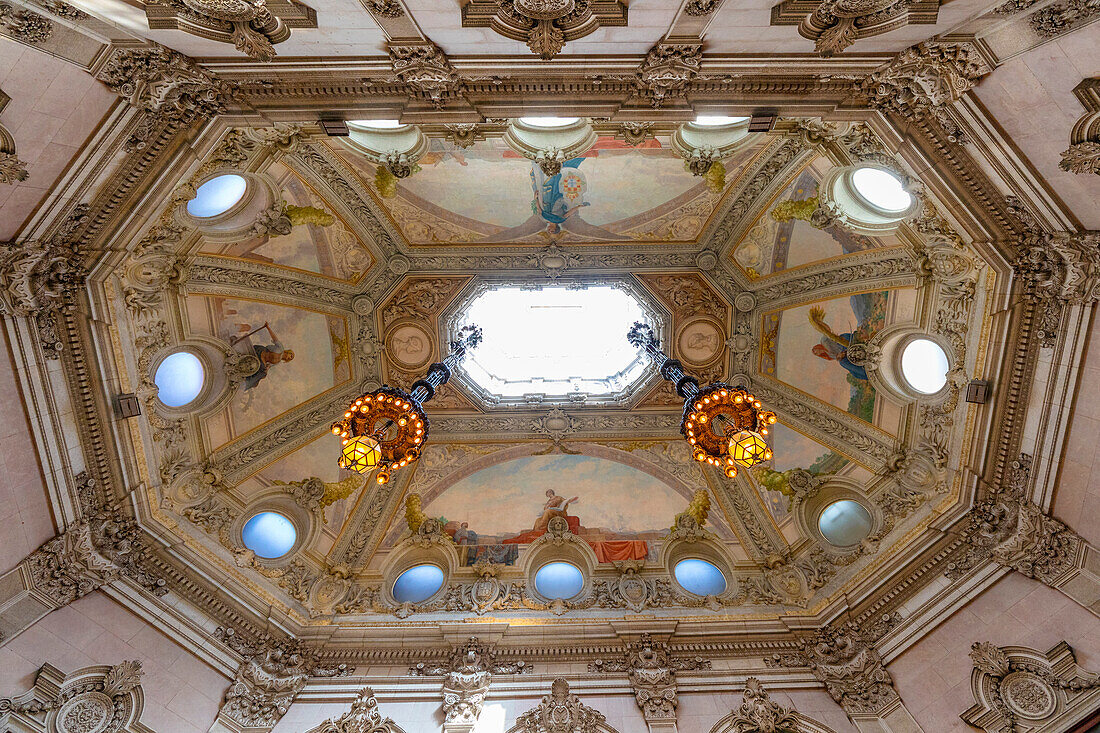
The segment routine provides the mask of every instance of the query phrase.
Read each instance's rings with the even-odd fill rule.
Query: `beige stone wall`
[[[6,572],[56,533],[42,475],[17,380],[6,331],[0,327],[0,406],[0,468],[0,526],[4,527],[0,535],[0,573]],[[4,216],[0,209],[0,220]]]
[[[1093,544],[1100,545],[1100,320],[1094,312],[1089,340],[1079,379],[1079,385],[1066,442],[1066,448],[1052,507],[1053,515],[1065,522]]]
[[[1059,592],[1016,573],[1010,573],[953,615],[888,665],[898,691],[907,707],[927,733],[950,733],[975,730],[959,719],[959,715],[974,703],[970,685],[972,665],[968,653],[973,642],[988,641],[998,646],[1022,645],[1046,651],[1062,640],[1067,641],[1077,654],[1078,662],[1087,669],[1100,671],[1100,622],[1089,612]]]
[[[18,157],[26,163],[29,179],[17,184],[0,184],[0,241],[9,240],[44,199],[53,192],[54,184],[118,98],[89,74],[73,64],[4,37],[0,37],[0,88],[12,99],[0,114],[0,121],[14,137]]]
[[[35,674],[42,664],[49,663],[65,672],[96,664],[115,664],[128,660],[140,660],[143,668],[142,686],[145,697],[144,723],[159,733],[205,733],[215,718],[229,680],[175,643],[158,630],[97,590],[69,606],[54,611],[28,630],[0,648],[0,697],[21,693],[32,686]]]

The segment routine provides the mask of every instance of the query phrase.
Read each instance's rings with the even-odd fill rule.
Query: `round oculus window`
[[[701,559],[692,558],[679,561],[674,568],[674,575],[678,583],[686,590],[696,595],[703,596],[715,596],[724,592],[727,586],[725,576],[719,568],[710,562]]]
[[[695,118],[693,124],[703,127],[715,127],[738,124],[746,121],[751,118],[743,116],[722,116],[700,115]]]
[[[566,127],[579,121],[578,117],[522,117],[519,121],[530,127],[547,128],[555,128]]]
[[[259,557],[266,559],[275,559],[285,556],[295,545],[297,534],[294,524],[283,514],[272,511],[263,511],[250,518],[245,524],[242,530],[242,539],[246,548],[250,549]]]
[[[923,394],[936,394],[946,385],[949,366],[948,358],[943,348],[933,340],[925,338],[917,338],[904,345],[901,357],[901,369],[903,378],[911,388]]]
[[[831,544],[838,546],[849,546],[859,543],[870,533],[872,526],[872,518],[869,512],[859,503],[853,500],[843,499],[829,504],[821,513],[818,520],[818,528],[824,538]]]
[[[189,351],[178,351],[167,356],[158,366],[154,375],[154,382],[158,389],[158,397],[163,404],[169,407],[181,407],[191,403],[198,397],[204,385],[204,369],[200,359]]]
[[[234,174],[227,174],[214,177],[200,185],[196,190],[196,196],[187,202],[186,210],[191,216],[204,219],[218,216],[228,211],[241,200],[247,190],[247,182],[244,177]]]
[[[411,567],[400,574],[394,584],[392,591],[394,599],[400,603],[417,603],[428,599],[440,590],[444,581],[444,571],[439,567],[432,564],[422,564]]]
[[[868,167],[862,167],[856,169],[851,176],[851,183],[857,193],[868,202],[878,208],[888,212],[895,213],[904,211],[912,205],[912,195],[904,189],[902,181],[896,176],[880,168]]]
[[[535,575],[535,587],[539,594],[548,599],[569,599],[580,593],[584,585],[583,575],[579,568],[570,563],[557,561],[548,563],[539,568]]]

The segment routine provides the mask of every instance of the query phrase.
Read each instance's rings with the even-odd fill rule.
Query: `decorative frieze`
[[[1061,724],[1073,724],[1093,712],[1100,695],[1100,675],[1083,670],[1077,663],[1071,648],[1063,640],[1046,653],[1026,647],[1012,646],[999,647],[987,642],[976,642],[971,646],[970,657],[973,662],[972,682],[975,704],[959,716],[964,722],[989,733],[1013,732],[1024,733],[1034,730],[1064,730]]]
[[[1100,76],[1083,80],[1073,91],[1086,110],[1086,114],[1079,119],[1073,126],[1070,137],[1070,148],[1062,153],[1061,170],[1081,174],[1100,174]]]
[[[590,34],[600,27],[627,26],[627,5],[619,0],[473,0],[462,7],[462,27],[488,27],[504,37],[525,42],[533,53],[544,59],[551,59],[563,49],[566,42],[576,40]]]
[[[963,132],[949,110],[951,105],[958,100],[993,70],[974,43],[930,40],[905,49],[892,60],[875,70],[859,84],[858,90],[870,106],[898,114],[908,120],[915,121],[930,118],[937,122],[951,140],[963,142]]]
[[[29,44],[39,44],[49,39],[52,35],[54,29],[53,24],[49,19],[28,10],[22,9],[5,2],[0,2],[0,32],[18,41]]]
[[[635,694],[636,701],[647,722],[658,721],[675,721],[677,704],[676,671],[710,669],[711,662],[700,657],[684,657],[673,655],[666,641],[656,640],[648,633],[644,633],[638,640],[628,643],[622,659],[599,659],[589,664],[589,671],[609,673],[626,672]]]

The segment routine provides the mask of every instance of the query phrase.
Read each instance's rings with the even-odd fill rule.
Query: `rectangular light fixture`
[[[968,383],[965,400],[969,403],[978,404],[985,404],[988,400],[990,389],[989,391],[990,382],[983,380],[973,380]]]
[[[141,413],[140,404],[135,394],[131,393],[118,395],[117,402],[120,418],[127,419],[139,416]]]
[[[748,128],[748,132],[770,132],[773,128],[777,119],[777,114],[773,111],[757,111],[751,116]]]
[[[331,136],[347,136],[350,134],[346,121],[342,120],[320,120],[319,123],[326,135]]]

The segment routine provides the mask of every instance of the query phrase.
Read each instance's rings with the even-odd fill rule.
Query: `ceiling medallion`
[[[627,6],[618,0],[472,0],[462,8],[462,27],[490,27],[501,36],[525,42],[532,51],[544,60],[550,59],[562,50],[566,42],[586,36],[602,26],[627,26]]]
[[[658,366],[662,377],[676,385],[676,391],[685,401],[681,432],[693,447],[693,458],[721,469],[730,478],[737,476],[738,466],[751,469],[772,459],[772,452],[767,443],[768,427],[777,421],[776,413],[762,409],[762,403],[744,389],[718,382],[701,389],[695,378],[683,372],[681,363],[662,352],[653,330],[648,324],[635,322],[627,337],[631,344],[643,350]]]
[[[340,468],[366,475],[377,468],[376,481],[385,485],[393,471],[402,468],[418,459],[428,436],[429,422],[421,404],[434,397],[436,388],[448,382],[452,369],[462,361],[469,349],[476,348],[482,339],[481,329],[474,324],[461,328],[451,346],[451,352],[442,363],[432,364],[426,376],[414,383],[411,392],[386,386],[362,395],[349,406],[342,419],[332,424],[332,433],[340,437],[343,445],[338,463]]]

